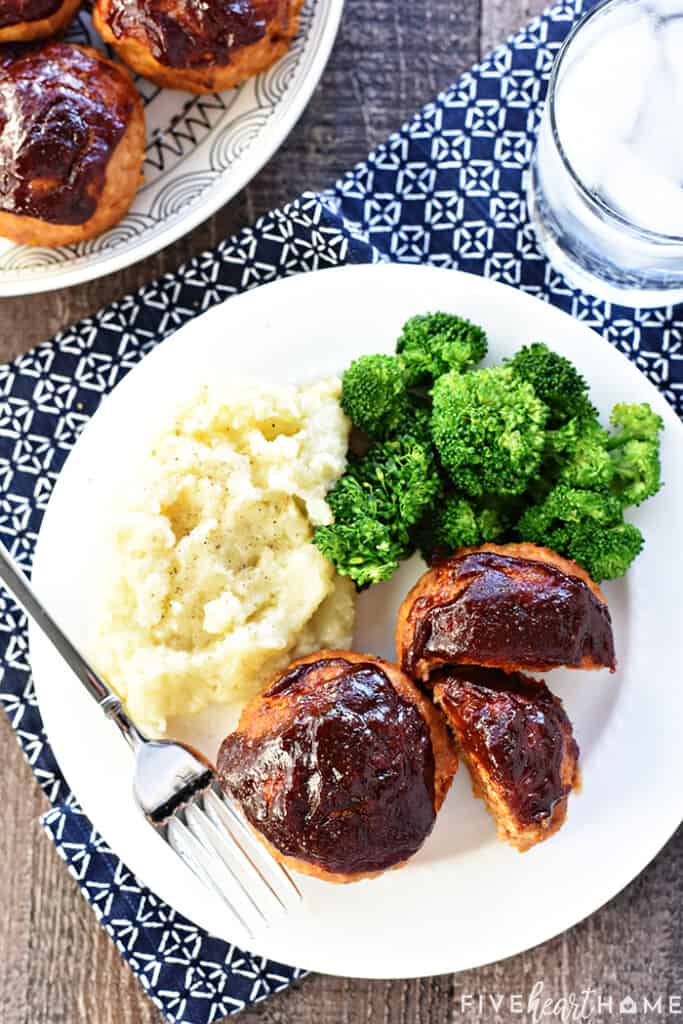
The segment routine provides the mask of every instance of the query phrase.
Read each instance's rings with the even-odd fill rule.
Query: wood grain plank
[[[147,999],[104,931],[97,925],[93,914],[57,853],[40,828],[37,819],[48,807],[4,715],[0,715],[0,749],[3,755],[3,771],[0,775],[0,804],[3,808],[4,827],[0,831],[0,900],[3,922],[0,932],[0,1019],[5,1024],[76,1024],[81,1021],[91,1024],[159,1024],[160,1014]]]
[[[542,0],[485,0],[482,4],[481,27],[481,43],[482,55],[487,53],[531,18],[542,11],[547,4]]]

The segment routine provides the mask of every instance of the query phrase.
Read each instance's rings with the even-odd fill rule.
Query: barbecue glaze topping
[[[290,670],[263,694],[249,724],[226,738],[219,753],[218,766],[222,785],[240,802],[249,821],[280,853],[316,864],[330,872],[348,875],[384,870],[410,857],[421,845],[434,824],[434,756],[429,729],[417,707],[399,694],[381,667],[370,662],[351,663],[340,657],[305,663]]]
[[[34,217],[54,224],[82,224],[94,214],[104,182],[108,161],[124,133],[133,108],[132,85],[116,70],[93,55],[68,44],[55,43],[39,49],[22,49],[17,46],[4,47],[0,60],[0,209],[9,213]]]

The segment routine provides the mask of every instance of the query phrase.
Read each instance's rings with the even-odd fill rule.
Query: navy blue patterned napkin
[[[150,348],[195,316],[232,295],[283,276],[354,262],[399,261],[454,267],[503,281],[555,304],[591,326],[635,361],[680,413],[683,408],[683,307],[640,311],[611,305],[572,289],[539,253],[526,212],[523,185],[553,56],[583,6],[580,0],[561,0],[450,87],[324,195],[307,194],[153,284],[113,304],[0,370],[0,535],[15,557],[29,570],[36,536],[54,482],[80,431],[102,399]],[[251,955],[211,936],[168,907],[138,881],[95,832],[66,785],[45,736],[31,681],[24,618],[10,600],[0,593],[0,697],[37,778],[53,806],[42,823],[95,912],[146,991],[169,1020],[183,1024],[210,1024],[287,986],[304,972]]]

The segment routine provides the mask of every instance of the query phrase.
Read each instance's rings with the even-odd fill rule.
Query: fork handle
[[[98,673],[92,667],[59,626],[37,597],[23,572],[12,558],[4,545],[0,542],[0,580],[53,645],[91,696],[99,705],[107,717],[113,720],[134,750],[147,739],[124,712],[121,700]]]

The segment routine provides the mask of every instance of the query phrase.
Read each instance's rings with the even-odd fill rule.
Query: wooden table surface
[[[543,6],[538,0],[347,0],[342,26],[332,57],[309,107],[283,147],[247,189],[208,222],[161,253],[108,278],[38,297],[0,300],[0,360],[8,359],[123,294],[154,278],[308,188],[323,187],[358,160],[460,72]],[[514,959],[471,972],[412,981],[376,982],[316,976],[242,1014],[240,1021],[274,1024],[441,1024],[463,1022],[539,1021],[531,1012],[519,1013],[514,994],[526,999],[536,982],[544,981],[544,997],[557,1000],[590,988],[613,1000],[614,1009],[592,1017],[592,1021],[621,1019],[617,1002],[630,993],[638,1002],[664,997],[663,1008],[623,1018],[647,1022],[673,1019],[683,987],[683,870],[679,867],[683,846],[682,829],[647,870],[611,903],[565,935]],[[0,804],[4,809],[0,840],[0,1021],[9,1024],[159,1024],[162,1017],[144,995],[65,870],[36,820],[47,807],[4,716],[0,716]],[[528,892],[528,913],[535,913],[535,894]],[[638,828],[638,808],[632,808],[634,830]]]

